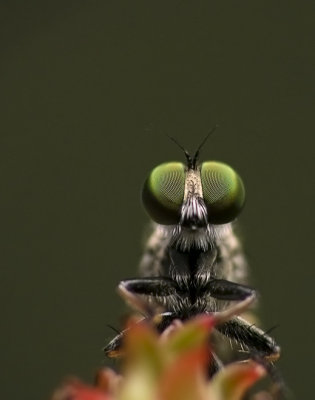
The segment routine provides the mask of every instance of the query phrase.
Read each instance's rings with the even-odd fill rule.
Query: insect
[[[145,210],[154,222],[153,229],[140,264],[141,277],[120,281],[119,288],[123,296],[144,299],[154,310],[162,309],[157,327],[162,333],[176,318],[183,321],[201,313],[212,313],[226,309],[233,302],[241,302],[256,297],[256,291],[246,285],[246,261],[243,255],[241,245],[233,231],[232,223],[240,213],[245,201],[245,191],[243,183],[237,172],[226,164],[216,161],[199,162],[199,153],[210,133],[199,146],[193,157],[180,145],[172,139],[184,152],[186,159],[186,165],[180,162],[169,162],[158,165],[150,173],[143,186],[142,199]],[[280,350],[273,339],[259,328],[240,317],[236,316],[216,328],[218,335],[225,336],[228,340],[236,342],[250,356],[269,361],[277,360]],[[114,338],[105,348],[105,353],[113,357],[119,351],[125,332],[123,331]],[[222,365],[220,358],[213,353],[210,375],[217,371]]]

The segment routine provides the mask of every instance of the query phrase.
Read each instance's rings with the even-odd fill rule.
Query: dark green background
[[[215,123],[221,126],[203,149],[203,159],[217,159],[229,163],[239,171],[247,187],[247,203],[240,220],[255,286],[261,292],[261,310],[265,328],[278,325],[273,334],[284,351],[279,365],[297,399],[309,399],[314,380],[314,279],[313,266],[314,134],[311,102],[314,62],[311,46],[314,9],[312,1],[187,1],[107,1],[2,1],[0,7],[1,50],[0,83],[1,103],[0,114],[1,300],[1,399],[47,399],[55,386],[69,373],[89,381],[102,360],[101,348],[114,333],[105,324],[119,325],[120,317],[127,309],[114,290],[118,281],[136,274],[146,217],[139,200],[140,187],[148,171],[159,162],[184,159],[181,152],[164,134],[172,134],[189,149],[194,149]]]

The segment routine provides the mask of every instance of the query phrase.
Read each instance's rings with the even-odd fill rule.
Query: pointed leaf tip
[[[245,364],[244,363],[232,364],[217,373],[213,378],[209,386],[209,391],[215,400],[241,400],[243,395],[254,383],[265,375],[266,371],[262,366],[254,362],[249,362]]]

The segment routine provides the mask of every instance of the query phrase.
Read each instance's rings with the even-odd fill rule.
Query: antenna
[[[179,143],[176,139],[172,137],[167,134],[168,138],[172,140],[184,153],[186,157],[187,161],[187,165],[189,169],[193,169],[194,168],[193,164],[193,160],[188,151],[180,144]]]
[[[218,124],[216,125],[215,125],[213,129],[208,133],[199,146],[196,151],[194,156],[192,160],[192,168],[195,169],[196,169],[196,166],[200,152],[202,148],[210,136],[219,126]]]

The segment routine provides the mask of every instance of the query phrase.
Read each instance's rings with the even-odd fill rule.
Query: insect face
[[[212,242],[212,234],[215,230],[215,226],[229,223],[235,219],[242,209],[245,199],[245,192],[243,182],[237,173],[229,165],[215,161],[203,162],[200,166],[190,167],[178,162],[163,163],[152,170],[143,187],[142,198],[145,209],[151,218],[160,225],[177,227],[173,232],[177,239],[177,244],[186,243],[185,236],[190,238],[189,241],[195,243],[196,247],[200,246],[206,249]],[[203,234],[203,240],[197,239]],[[195,240],[191,239],[195,236]]]

